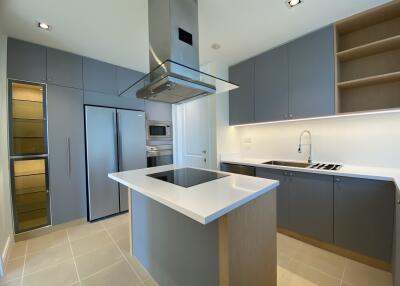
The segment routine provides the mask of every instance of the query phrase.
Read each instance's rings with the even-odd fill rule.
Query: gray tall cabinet
[[[52,220],[53,224],[59,224],[86,216],[86,186],[85,163],[84,136],[83,90],[53,85],[48,85],[48,108],[49,150],[50,183],[52,214]]]
[[[84,105],[93,105],[117,108],[123,108],[143,111],[145,107],[144,100],[135,98],[135,94],[138,87],[129,87],[144,75],[139,72],[70,53],[11,38],[8,38],[7,77],[22,82],[47,84],[47,106],[47,114],[43,120],[48,121],[46,137],[48,141],[48,176],[46,180],[50,195],[52,224],[54,225],[85,217],[87,213],[87,193],[85,149],[84,110]],[[118,146],[105,146],[103,141],[100,145],[107,148],[124,149],[128,157],[131,145],[136,144],[134,140],[140,140],[142,146],[133,150],[140,153],[136,160],[125,160],[121,158],[114,170],[124,170],[142,167],[146,166],[146,159],[144,121],[144,112],[139,112],[141,117],[132,117],[132,112],[119,110],[115,120],[120,120],[120,128],[129,129],[128,135],[121,136],[117,138],[113,137],[113,141],[117,142]],[[127,210],[127,192],[123,191],[120,198],[118,187],[115,183],[108,192],[112,194],[112,188],[116,188],[116,209]],[[124,122],[140,120],[141,129],[131,128]],[[107,182],[107,173],[103,177]],[[100,123],[95,121],[96,127]],[[113,209],[110,214],[115,213]]]

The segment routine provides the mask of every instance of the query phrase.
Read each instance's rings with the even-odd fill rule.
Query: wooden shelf
[[[349,49],[341,51],[336,54],[338,59],[341,61],[347,61],[367,56],[395,49],[400,48],[400,35],[392,37],[367,44]]]
[[[378,84],[395,81],[400,80],[400,71],[398,72],[390,73],[386,74],[373,76],[364,78],[347,81],[337,83],[337,87],[341,89],[345,89],[350,88],[365,86]]]

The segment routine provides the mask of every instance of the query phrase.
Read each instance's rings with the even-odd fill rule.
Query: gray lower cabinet
[[[394,210],[395,190],[392,182],[354,178],[344,177],[335,177],[334,192],[335,199],[334,201],[335,211],[334,222],[335,232],[334,241],[337,245],[368,256],[391,262],[394,219]]]
[[[52,84],[68,87],[83,89],[82,69],[83,67],[83,58],[80,56],[55,49],[47,48],[47,83]]]
[[[290,174],[287,171],[271,169],[261,168],[256,168],[256,176],[269,179],[277,180],[281,183],[277,189],[277,223],[278,227],[283,228],[290,229],[289,220],[289,202],[290,182],[288,174]]]
[[[52,224],[59,224],[84,217],[86,216],[86,190],[85,153],[83,99],[83,93],[81,90],[53,85],[48,85],[48,101],[49,155],[49,171],[52,218]]]
[[[240,63],[229,68],[229,80],[234,83],[239,85],[240,87],[229,92],[229,121],[230,125],[250,123],[254,123],[254,60],[251,59]]]
[[[287,44],[262,54],[255,58],[255,78],[254,82],[255,120],[257,122],[265,122],[270,121],[283,120],[288,118],[289,99],[288,86],[288,63]]]
[[[117,86],[117,69],[114,65],[92,59],[88,58],[83,58],[83,77],[84,89],[88,91],[93,91],[111,95],[118,95]]]
[[[7,74],[8,78],[42,83],[46,82],[46,48],[42,46],[27,42],[10,38],[8,38],[7,45]]]
[[[289,114],[291,118],[300,118],[335,115],[335,79],[334,44],[333,26],[330,26],[304,36],[288,44],[289,70]]]
[[[289,207],[289,228],[294,231],[318,240],[326,242],[333,243],[333,217],[334,213],[333,206],[334,195],[333,186],[333,176],[315,174],[298,172],[289,172],[290,180]]]

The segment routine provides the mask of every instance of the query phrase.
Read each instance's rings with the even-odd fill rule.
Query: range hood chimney
[[[198,17],[198,0],[148,0],[149,39],[150,43],[149,55],[150,69],[151,72],[135,83],[131,86],[137,86],[138,90],[136,96],[144,99],[169,103],[176,103],[183,102],[198,97],[216,93],[224,92],[238,87],[238,86],[205,73],[199,71],[199,40]]]

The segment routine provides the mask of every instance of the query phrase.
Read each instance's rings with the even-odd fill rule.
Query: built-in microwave
[[[148,120],[146,122],[147,140],[167,140],[172,141],[172,122],[167,121],[156,121]]]

